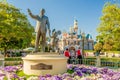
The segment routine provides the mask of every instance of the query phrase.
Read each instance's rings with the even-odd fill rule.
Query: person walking
[[[82,64],[82,53],[80,48],[80,46],[76,52],[76,54],[79,64]]]
[[[74,64],[75,64],[76,60],[74,59],[76,59],[75,55],[76,57],[75,52],[76,54],[75,49],[72,50],[70,50],[71,59],[71,63]]]
[[[70,60],[71,58],[70,53],[68,49],[68,47],[64,52],[64,56],[67,57],[68,57],[67,63],[70,64]]]

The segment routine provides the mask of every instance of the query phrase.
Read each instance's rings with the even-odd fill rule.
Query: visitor
[[[77,51],[76,50],[76,54],[79,64],[82,64],[82,55],[80,47],[79,47]]]
[[[75,58],[75,50],[71,50],[70,52],[71,58]]]
[[[68,47],[64,52],[64,56],[67,57],[68,57],[67,63],[70,64],[70,60],[71,58],[70,53],[68,49]]]
[[[75,49],[74,49],[70,51],[71,59],[71,63],[74,64],[75,64],[75,57],[76,59],[75,53]]]

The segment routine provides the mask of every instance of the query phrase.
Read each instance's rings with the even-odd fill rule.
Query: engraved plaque
[[[31,65],[31,69],[34,70],[51,70],[52,69],[52,65],[47,65],[43,63],[39,63],[35,65]]]

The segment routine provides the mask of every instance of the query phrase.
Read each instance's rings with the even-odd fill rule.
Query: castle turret
[[[78,21],[76,20],[74,20],[74,32],[76,32],[77,34],[78,28]]]
[[[71,34],[73,31],[73,27],[70,27],[69,29]]]

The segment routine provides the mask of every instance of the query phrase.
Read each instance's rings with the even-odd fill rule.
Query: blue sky
[[[34,26],[36,25],[36,21],[30,18],[30,17],[27,12],[28,7],[32,12],[34,14],[38,14],[40,13],[40,9],[43,8],[47,11],[46,12],[45,15],[49,17],[50,25],[51,29],[55,28],[57,30],[67,31],[67,32],[69,31],[69,27],[73,25],[74,18],[78,20],[79,29],[80,29],[86,33],[86,34],[88,33],[92,34],[94,41],[97,34],[96,28],[97,28],[100,22],[100,20],[99,19],[102,14],[102,9],[104,5],[105,2],[110,0],[6,0],[11,4],[12,4],[18,8],[22,9],[21,10],[21,12],[25,13],[30,21],[30,23]]]

